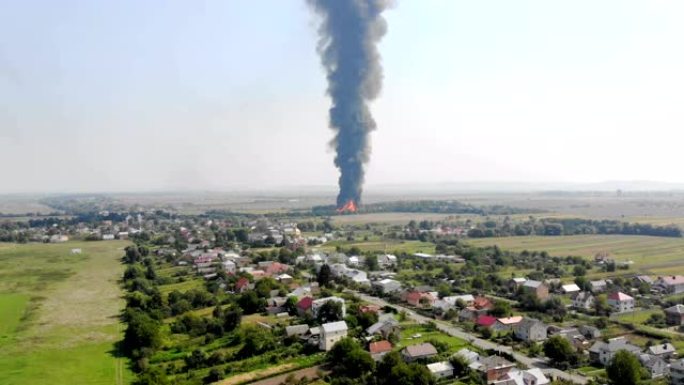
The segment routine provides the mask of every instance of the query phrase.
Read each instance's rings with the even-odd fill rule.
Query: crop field
[[[128,384],[132,379],[132,373],[127,369],[125,359],[117,357],[115,343],[121,339],[123,326],[119,323],[118,315],[124,304],[117,281],[124,268],[119,261],[125,241],[105,242],[71,242],[60,244],[0,244],[0,383],[9,385],[20,384]],[[82,248],[82,254],[72,254],[72,248]]]
[[[476,246],[496,245],[505,250],[520,251],[524,250],[535,251],[546,251],[553,256],[580,256],[592,259],[597,252],[609,252],[617,261],[631,261],[635,262],[630,271],[635,271],[653,274],[684,274],[684,238],[619,235],[578,235],[576,236],[539,236],[471,239],[467,241]]]

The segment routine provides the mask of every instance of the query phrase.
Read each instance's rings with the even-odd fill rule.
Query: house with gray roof
[[[417,360],[426,359],[436,356],[438,353],[436,349],[432,344],[428,343],[423,343],[419,344],[413,345],[408,346],[401,351],[402,356],[406,362],[413,362]]]
[[[619,350],[625,350],[634,354],[637,355],[641,353],[641,348],[632,344],[624,337],[619,337],[608,340],[608,342],[596,341],[589,350],[590,360],[595,363],[603,365],[607,365]]]

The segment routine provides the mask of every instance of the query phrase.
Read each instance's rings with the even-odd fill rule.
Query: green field
[[[524,250],[535,251],[546,251],[553,256],[581,256],[592,259],[597,252],[608,252],[618,261],[631,261],[635,262],[630,271],[654,274],[684,274],[684,238],[619,235],[578,235],[576,236],[528,236],[497,238],[469,239],[468,243],[478,246],[496,245],[505,250],[520,251]]]
[[[118,282],[123,266],[119,261],[125,241],[106,242],[70,242],[62,244],[30,244],[26,245],[0,244],[0,384],[8,385],[31,384],[128,384],[133,378],[127,367],[125,359],[117,357],[115,343],[121,339],[123,325],[119,322],[118,315],[124,304]],[[71,248],[82,248],[82,254],[71,254]]]

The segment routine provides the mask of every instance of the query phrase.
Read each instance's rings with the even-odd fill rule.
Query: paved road
[[[510,354],[519,362],[529,367],[535,367],[539,368],[550,377],[568,380],[578,384],[587,384],[588,378],[584,376],[565,372],[548,366],[547,360],[543,358],[529,357],[519,352],[514,351],[511,347],[505,345],[501,345],[478,337],[446,322],[435,320],[416,313],[410,309],[399,305],[389,303],[380,298],[371,296],[357,292],[353,292],[358,296],[365,301],[381,306],[390,306],[406,312],[409,317],[419,323],[435,322],[438,329],[452,336],[468,341],[473,345],[479,348],[487,350],[493,350]]]

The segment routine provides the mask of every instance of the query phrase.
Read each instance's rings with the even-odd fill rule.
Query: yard
[[[124,268],[119,261],[127,242],[114,241],[110,242],[71,242],[60,244],[30,244],[26,245],[0,244],[0,383],[10,385],[17,384],[128,384],[132,378],[124,359],[116,357],[114,344],[121,338],[123,326],[118,319],[118,313],[124,304],[117,281]],[[82,254],[71,254],[71,248],[82,248]]]
[[[468,342],[459,338],[451,336],[437,330],[432,330],[425,325],[408,324],[406,325],[402,325],[401,338],[396,347],[399,349],[403,349],[404,347],[434,340],[448,344],[450,353],[454,353],[464,347],[468,346]]]

